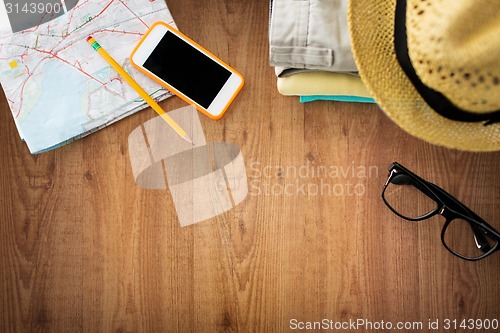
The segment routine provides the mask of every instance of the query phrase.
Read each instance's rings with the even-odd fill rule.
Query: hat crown
[[[429,87],[441,93],[459,108],[479,113],[488,113],[500,109],[500,1],[474,0],[449,1],[443,0],[409,0],[407,7],[407,30],[409,55],[416,72],[422,82]]]

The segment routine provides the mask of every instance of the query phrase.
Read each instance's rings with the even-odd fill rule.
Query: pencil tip
[[[189,136],[189,135],[186,134],[183,138],[183,139],[189,143],[193,146],[194,146],[194,144],[192,140]]]

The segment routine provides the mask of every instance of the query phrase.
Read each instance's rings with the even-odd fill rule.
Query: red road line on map
[[[19,107],[18,112],[15,116],[15,120],[19,116],[22,109],[22,107],[24,100],[23,96],[25,87],[29,79],[33,74],[30,74],[23,83],[21,87],[20,98],[20,103]]]
[[[69,36],[69,29],[73,20],[74,16],[74,10],[71,10],[70,13],[66,14],[68,15],[68,20],[66,26],[67,28],[65,32],[64,37],[65,38]]]
[[[103,86],[107,85],[106,84],[91,75],[80,68],[77,67],[73,65],[66,60],[60,57],[56,54],[50,51],[41,50],[39,49],[33,49],[36,51],[41,53],[48,54],[50,58],[54,58],[59,60],[68,65],[74,68],[83,74],[94,80]],[[24,81],[21,87],[20,96],[20,105],[18,111],[18,113],[14,116],[17,120],[18,115],[19,116],[22,109],[23,101],[24,90],[26,85],[29,80],[33,75],[34,74],[30,73],[29,68],[25,65],[28,75],[28,76]]]
[[[94,80],[100,84],[103,85],[105,85],[105,83],[99,80],[83,70],[78,68],[70,63],[66,60],[60,57],[55,53],[43,50],[34,49],[36,50],[36,51],[47,54],[51,55],[52,58],[55,58],[65,63],[79,71],[83,74]]]
[[[37,42],[35,46],[34,50],[41,53],[47,54],[51,57],[48,58],[53,58],[57,59],[70,66],[74,68],[83,74],[102,85],[102,86],[106,86],[108,84],[99,80],[83,70],[81,64],[77,60],[74,66],[66,60],[58,56],[57,53],[62,51],[72,46],[73,45],[68,45],[55,53],[52,51],[47,51],[38,49],[38,37]],[[27,83],[33,74],[29,72],[29,68],[25,65],[26,69],[28,73],[28,77],[24,81],[21,88],[20,99],[20,105],[18,113],[15,116],[16,119],[20,114],[22,107],[24,90]],[[135,35],[144,35],[140,33],[104,29],[102,30],[98,30],[95,32],[106,32],[126,34]],[[122,0],[119,0],[121,4],[135,16],[145,27],[150,28],[145,22],[132,11],[130,9]],[[93,20],[101,15],[112,5],[115,0],[111,0],[98,14],[90,19]],[[39,25],[33,30],[26,30],[22,32],[23,34],[37,31],[39,29]],[[69,36],[69,32],[66,30],[66,35],[61,36],[63,39]],[[50,29],[50,23],[47,27],[47,35],[49,35]],[[25,53],[21,54],[21,58],[27,55],[27,50]],[[79,3],[75,8],[83,5],[85,3]],[[72,13],[70,16],[70,23],[73,18]],[[11,99],[11,103],[14,103]],[[78,67],[75,65],[78,64]]]
[[[99,80],[93,76],[83,70],[81,64],[77,61],[79,67],[58,56],[57,53],[65,50],[74,45],[67,45],[60,49],[55,53],[52,51],[47,51],[40,49],[36,47],[32,48],[34,50],[41,53],[47,54],[51,57],[59,60],[74,68],[90,78],[105,87],[106,83]],[[143,35],[140,33],[123,31],[104,29],[102,30],[98,30],[95,32],[105,32],[125,34],[136,35]],[[26,52],[18,56],[22,58],[27,56],[27,52]],[[29,75],[25,82],[29,80],[32,75]],[[29,74],[29,70],[26,66],[28,72]],[[38,43],[38,37],[37,39],[37,45]],[[8,60],[7,58],[3,60]]]
[[[25,30],[21,31],[22,34],[34,32],[38,30],[39,26],[40,25],[37,25],[34,30]]]
[[[122,5],[128,10],[147,28],[149,28],[149,26],[139,17],[121,0],[119,0]]]
[[[109,6],[115,1],[113,0],[111,0],[103,9],[101,12],[94,16],[94,18],[99,17],[102,13],[106,11]]]
[[[101,32],[118,33],[126,35],[137,35],[141,36],[144,34],[137,32],[121,31],[117,30],[104,29],[100,30],[94,30],[96,31],[92,34],[95,35]]]

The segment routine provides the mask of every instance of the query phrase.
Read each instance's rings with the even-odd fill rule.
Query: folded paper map
[[[0,0],[0,80],[21,137],[27,144],[32,154],[54,148],[91,133],[148,106],[134,90],[94,51],[85,40],[87,36],[93,35],[122,67],[148,92],[158,101],[171,96],[169,92],[142,74],[133,69],[128,60],[130,53],[141,37],[154,22],[163,21],[176,26],[164,0],[126,0],[34,1],[36,7],[25,1]],[[30,16],[20,23],[23,13]],[[20,26],[26,30],[15,32]],[[35,21],[38,13],[40,20]]]

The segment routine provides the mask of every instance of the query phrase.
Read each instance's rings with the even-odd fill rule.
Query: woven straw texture
[[[479,113],[490,112],[500,109],[500,1],[482,0],[455,1],[443,0],[414,0],[408,2],[407,26],[409,53],[414,67],[422,82],[443,94],[456,105],[463,109]]]
[[[379,105],[394,122],[410,134],[432,143],[450,148],[469,151],[493,151],[500,150],[500,124],[484,126],[482,122],[474,123],[453,121],[442,117],[434,111],[423,101],[399,66],[395,55],[393,42],[394,26],[395,0],[353,0],[349,2],[348,16],[354,56],[361,76],[368,89]],[[500,95],[499,89],[494,86],[494,77],[499,73],[491,73],[490,89],[494,89]],[[490,42],[498,43],[498,38]],[[483,72],[483,79],[486,79]]]

